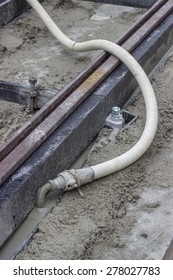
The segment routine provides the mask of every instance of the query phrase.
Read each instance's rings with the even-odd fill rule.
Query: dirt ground
[[[64,194],[62,198],[40,224],[37,232],[31,241],[15,259],[157,259],[161,259],[172,238],[173,206],[173,176],[172,172],[173,148],[172,140],[173,136],[173,97],[172,93],[173,83],[173,55],[167,64],[153,81],[153,85],[158,102],[159,112],[159,126],[154,142],[144,156],[133,165],[117,173],[87,185],[81,188],[82,196],[75,190]],[[32,11],[23,17],[3,29],[0,41],[1,46],[6,29],[11,36],[15,36],[23,43],[14,49],[6,46],[2,56],[2,66],[0,70],[0,76],[2,80],[10,80],[26,83],[30,74],[38,76],[41,86],[60,88],[64,82],[70,79],[80,71],[97,54],[74,54],[60,46],[58,42],[55,42]],[[121,35],[133,21],[137,19],[143,11],[138,9],[111,6],[77,1],[61,1],[45,1],[44,5],[66,33],[74,40],[81,41],[87,37],[92,38],[98,37],[112,40]],[[119,133],[116,138],[112,140],[110,129],[104,128],[100,132],[98,139],[94,148],[89,154],[86,165],[93,165],[118,155],[132,147],[138,140],[143,130],[145,119],[145,110],[142,97],[138,96],[127,109],[131,112],[140,116],[136,122],[123,132]]]

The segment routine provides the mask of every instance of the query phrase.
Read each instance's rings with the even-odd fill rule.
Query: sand
[[[38,226],[38,230],[31,241],[15,259],[128,259],[161,259],[172,237],[173,207],[172,143],[173,131],[173,98],[172,94],[173,82],[173,56],[166,65],[152,82],[158,102],[159,110],[159,124],[157,134],[152,145],[142,158],[131,166],[117,173],[94,182],[81,188],[82,195],[76,190],[64,194],[60,202],[58,198],[56,205]],[[15,49],[8,47],[3,53],[2,66],[0,71],[1,79],[8,80],[14,79],[16,81],[26,83],[30,73],[37,76],[42,87],[59,88],[76,74],[88,63],[92,60],[96,53],[89,53],[75,54],[65,49],[53,40],[51,36],[32,11],[4,29],[20,39],[21,45]],[[98,37],[112,40],[121,35],[127,28],[143,11],[138,9],[119,7],[115,7],[114,13],[112,6],[76,1],[58,1],[45,1],[44,5],[53,17],[72,39],[80,41],[85,39]],[[135,123],[123,132],[119,133],[115,139],[110,140],[111,129],[103,128],[100,132],[95,146],[88,156],[86,165],[92,165],[109,159],[126,151],[136,143],[142,132],[145,121],[145,110],[141,94],[127,107],[130,112],[139,116]],[[6,64],[12,61],[11,67]]]

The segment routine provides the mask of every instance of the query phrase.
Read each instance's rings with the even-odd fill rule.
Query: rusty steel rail
[[[32,154],[50,135],[93,91],[120,63],[118,59],[104,52],[78,76],[62,90],[37,113],[17,131],[8,142],[0,146],[0,185]],[[129,30],[117,43],[122,46],[128,51],[131,52],[156,28],[173,10],[173,0],[165,1],[167,0],[159,0],[152,8],[146,12],[138,22],[132,26]]]

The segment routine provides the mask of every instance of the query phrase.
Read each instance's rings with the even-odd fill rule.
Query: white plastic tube
[[[53,21],[48,14],[37,0],[26,0],[33,8],[38,14],[52,34],[57,39],[65,46],[75,51],[102,50],[104,50],[119,58],[129,69],[132,73],[136,79],[142,92],[144,98],[146,110],[146,120],[145,127],[143,133],[141,137],[135,146],[125,153],[120,156],[113,159],[97,165],[91,167],[94,173],[94,180],[108,175],[118,171],[128,166],[140,158],[144,154],[151,144],[154,138],[157,128],[158,119],[158,115],[157,104],[154,92],[150,82],[147,76],[137,61],[125,50],[121,47],[114,43],[106,40],[93,40],[80,43],[76,43],[67,37],[56,25]]]

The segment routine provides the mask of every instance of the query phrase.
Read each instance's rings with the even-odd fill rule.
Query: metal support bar
[[[4,81],[0,81],[0,100],[16,103],[24,105],[27,105],[28,95],[29,93],[29,89],[25,87],[20,84],[9,82]],[[50,100],[56,95],[58,94],[58,91],[54,90],[36,89],[36,93],[37,97],[35,101],[35,107],[33,108],[39,109],[41,108]]]
[[[112,4],[117,5],[133,7],[144,8],[148,9],[149,8],[158,1],[156,0],[82,0],[85,1],[90,1],[98,3]]]

